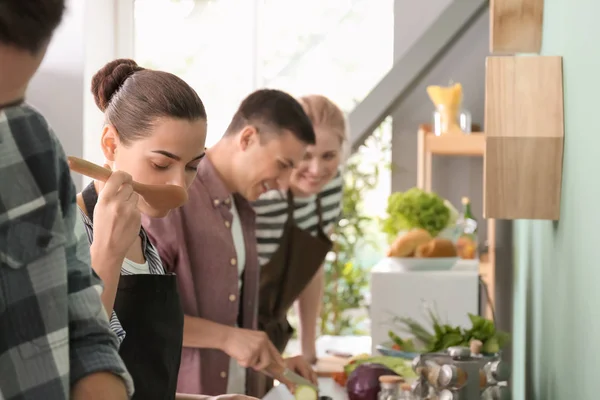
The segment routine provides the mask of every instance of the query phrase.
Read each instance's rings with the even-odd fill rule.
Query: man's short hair
[[[65,8],[65,0],[0,0],[0,43],[13,46],[20,49],[26,50],[33,54],[37,53],[50,39],[56,27],[60,24]]]
[[[306,144],[315,144],[315,135],[313,126],[300,103],[292,96],[282,91],[273,89],[261,89],[252,93],[243,100],[238,109],[234,115],[230,124],[226,131],[226,135],[235,133],[242,129],[247,125],[254,125],[259,129],[259,135],[262,127],[266,127],[273,133],[281,134],[285,130],[290,131],[297,139]]]

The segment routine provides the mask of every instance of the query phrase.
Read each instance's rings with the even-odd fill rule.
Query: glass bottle
[[[478,224],[476,218],[472,215],[470,199],[467,196],[462,198],[463,209],[457,221],[458,239],[456,244],[458,256],[463,259],[477,259],[478,253],[478,243],[477,232]]]
[[[399,390],[400,384],[404,381],[400,376],[394,375],[383,375],[379,377],[380,387],[380,391],[378,395],[378,400],[399,400]]]

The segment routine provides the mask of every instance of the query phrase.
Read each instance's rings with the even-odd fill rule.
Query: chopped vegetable
[[[294,395],[296,400],[317,400],[318,398],[318,394],[316,390],[312,387],[304,385],[298,385],[296,387]]]
[[[332,374],[332,377],[335,382],[342,387],[345,387],[347,382],[347,376],[345,372],[336,372]]]

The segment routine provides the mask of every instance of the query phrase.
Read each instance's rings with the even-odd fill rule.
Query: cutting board
[[[329,396],[333,400],[347,400],[348,398],[344,388],[336,384],[332,379],[320,378],[318,384],[320,396]],[[262,399],[265,400],[293,400],[296,398],[284,385],[280,384],[271,389]]]
[[[319,358],[315,366],[315,370],[319,377],[330,377],[336,373],[343,372],[344,367],[348,361],[348,359],[334,356],[326,356]]]
[[[539,53],[541,48],[542,38],[543,12],[544,0],[491,0],[490,7],[490,52],[495,54],[500,53]]]

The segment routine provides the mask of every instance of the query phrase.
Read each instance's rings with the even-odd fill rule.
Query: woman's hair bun
[[[91,92],[94,96],[95,102],[101,111],[105,111],[114,95],[118,92],[128,78],[136,72],[143,70],[134,60],[128,59],[118,59],[108,63],[95,74],[92,80]]]

